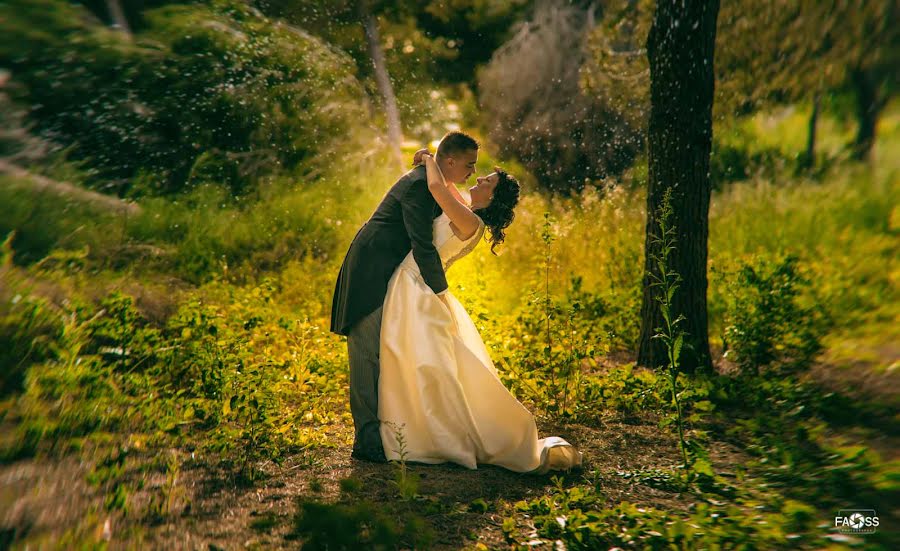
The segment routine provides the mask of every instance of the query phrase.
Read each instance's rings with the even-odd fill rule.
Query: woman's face
[[[469,189],[472,207],[475,208],[484,208],[488,206],[492,199],[494,190],[499,182],[499,177],[498,173],[494,172],[486,176],[476,178],[476,185]]]

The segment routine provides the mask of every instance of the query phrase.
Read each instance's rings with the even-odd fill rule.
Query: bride
[[[581,466],[582,454],[560,437],[539,438],[533,416],[503,385],[475,326],[464,308],[450,292],[436,295],[422,278],[411,252],[396,269],[389,283],[383,309],[380,343],[380,377],[378,385],[378,417],[381,421],[380,431],[387,459],[432,463],[453,462],[474,470],[480,464],[491,464],[519,472],[539,474]],[[500,168],[487,176],[477,178],[477,184],[470,189],[471,204],[467,204],[454,186],[446,183],[434,158],[423,153],[429,189],[444,213],[434,220],[434,243],[446,271],[453,263],[471,252],[482,239],[486,226],[490,231],[491,251],[505,239],[504,230],[513,221],[513,210],[519,198],[519,183]]]

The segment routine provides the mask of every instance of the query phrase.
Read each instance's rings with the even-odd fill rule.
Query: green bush
[[[46,300],[31,295],[27,286],[12,275],[11,269],[12,255],[11,244],[13,236],[9,235],[3,243],[0,253],[0,398],[23,391],[24,379],[28,369],[32,364],[44,362],[54,356],[53,342],[59,338],[62,327],[55,313]]]
[[[33,190],[27,182],[10,175],[0,175],[0,235],[5,236],[14,231],[14,236],[11,242],[15,262],[20,265],[34,263],[48,256],[55,249],[82,249],[86,246],[94,250],[112,247],[122,239],[121,227],[113,214],[101,208],[50,192]]]
[[[334,158],[336,146],[363,117],[363,91],[353,75],[353,60],[314,37],[268,19],[242,2],[219,0],[206,4],[172,4],[144,12],[146,27],[130,39],[96,21],[83,7],[59,0],[15,0],[0,7],[0,64],[12,70],[14,99],[32,107],[29,115],[36,133],[71,147],[70,158],[85,160],[93,186],[122,195],[168,194],[207,180],[226,184],[233,194],[243,193],[262,176]]]
[[[175,201],[159,198],[145,198],[141,204],[141,213],[134,215],[117,214],[74,198],[34,190],[13,176],[0,176],[0,236],[15,232],[11,245],[17,265],[64,262],[77,263],[80,268],[102,268],[123,269],[139,266],[144,270],[166,272],[191,282],[200,283],[222,275],[250,277],[286,266],[291,261],[308,257],[321,258],[333,252],[338,240],[336,226],[322,217],[328,213],[322,207],[327,200],[327,184],[316,185],[311,189],[288,189],[284,181],[274,185],[282,191],[256,201],[238,202],[228,196],[228,191],[218,186],[204,185],[183,194]]]
[[[723,143],[716,141],[713,145],[710,158],[710,179],[716,189],[721,189],[722,185],[731,182],[748,179],[756,175],[771,176],[784,169],[790,160],[785,158],[781,151],[775,148],[752,150],[745,144],[737,145],[729,143]]]
[[[15,374],[22,379],[21,392],[12,394],[8,417],[18,423],[16,433],[3,440],[2,458],[11,458],[68,445],[72,439],[110,432],[141,434],[160,445],[190,444],[237,467],[241,476],[252,481],[259,477],[257,465],[262,460],[278,461],[311,446],[329,445],[334,441],[327,428],[343,413],[341,398],[346,381],[344,349],[319,329],[322,306],[315,306],[324,283],[313,262],[289,266],[283,279],[271,279],[244,288],[216,282],[186,296],[175,314],[160,327],[154,326],[138,311],[132,296],[114,291],[93,305],[71,297],[64,307],[46,307],[23,288],[15,290],[22,295],[15,308],[4,307],[0,334],[17,355],[26,344],[35,346],[40,355],[12,357],[23,362]],[[317,317],[315,322],[294,316],[295,308]],[[11,327],[37,312],[34,324]],[[16,275],[23,271],[8,265]]]
[[[804,276],[797,256],[787,255],[774,261],[762,256],[751,263],[745,263],[739,267],[730,285],[730,295],[724,339],[727,357],[734,360],[743,370],[758,372],[763,367],[773,367],[782,370],[800,370],[808,368],[822,348],[822,342],[827,326],[823,310],[816,305],[806,306],[802,302],[811,285],[811,280]]]
[[[387,513],[371,502],[363,501],[352,504],[325,504],[301,499],[294,521],[295,536],[303,538],[303,549],[314,550],[344,550],[348,551],[359,549],[429,548],[434,539],[434,535],[422,518],[412,513],[394,515]]]

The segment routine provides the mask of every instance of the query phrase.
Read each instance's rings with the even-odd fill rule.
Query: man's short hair
[[[478,142],[466,133],[459,131],[451,131],[444,135],[439,144],[437,150],[437,156],[444,157],[452,156],[467,151],[474,150],[478,150],[479,146]]]

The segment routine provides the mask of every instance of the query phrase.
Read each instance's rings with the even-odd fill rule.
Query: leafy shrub
[[[0,398],[23,390],[24,377],[30,365],[48,360],[53,356],[53,342],[57,339],[62,328],[55,313],[46,300],[31,295],[26,285],[12,274],[12,245],[13,235],[9,234],[0,247]]]
[[[816,306],[804,306],[801,301],[812,282],[803,275],[797,256],[787,255],[774,261],[761,256],[752,262],[745,262],[739,267],[730,287],[732,296],[727,311],[727,324],[725,330],[726,357],[733,358],[743,370],[758,372],[761,367],[769,366],[784,370],[800,370],[808,367],[822,348],[821,340],[827,326],[822,309]]]
[[[349,551],[362,548],[377,549],[408,548],[428,548],[435,537],[423,520],[413,513],[398,515],[392,515],[371,502],[363,501],[352,504],[326,504],[301,499],[294,522],[295,536],[303,539],[303,549],[316,550],[345,550]]]
[[[96,21],[82,6],[58,0],[14,1],[3,7],[0,37],[0,63],[12,70],[17,100],[34,107],[29,116],[37,134],[72,147],[71,158],[87,161],[95,187],[125,195],[172,193],[204,180],[223,183],[238,195],[263,176],[336,154],[333,147],[362,117],[362,89],[354,78],[352,60],[312,36],[269,20],[243,2],[220,0],[207,4],[171,4],[144,12],[145,27],[132,40]]]
[[[502,376],[513,391],[529,398],[547,412],[559,416],[573,416],[576,412],[576,405],[581,403],[580,394],[584,387],[581,383],[583,369],[604,349],[598,327],[606,308],[602,299],[582,293],[581,280],[576,278],[571,281],[567,300],[560,301],[552,296],[550,289],[550,275],[553,257],[552,244],[555,239],[552,219],[549,213],[545,213],[541,234],[544,254],[531,285],[532,291],[526,304],[517,313],[514,324],[520,332],[514,342],[508,340],[500,358]],[[588,299],[584,305],[581,299]]]
[[[237,467],[245,481],[259,478],[258,462],[264,460],[278,461],[311,446],[334,445],[328,426],[343,413],[342,389],[346,388],[345,351],[318,328],[318,321],[292,317],[296,306],[315,316],[321,307],[312,307],[319,294],[297,296],[300,286],[308,292],[312,283],[318,284],[322,274],[305,272],[314,268],[307,263],[285,271],[285,282],[271,279],[242,288],[216,282],[186,299],[163,327],[152,326],[135,307],[134,298],[121,293],[112,293],[93,306],[72,299],[67,307],[48,310],[47,317],[55,322],[45,340],[46,358],[26,366],[23,389],[10,406],[10,418],[18,422],[16,433],[3,443],[2,457],[11,458],[65,445],[73,438],[105,432],[134,432],[147,434],[158,445],[191,445]],[[33,331],[13,343],[35,336]]]
[[[66,304],[58,313],[61,329],[50,344],[52,356],[43,362],[31,365],[26,375],[23,392],[17,399],[12,415],[20,421],[17,430],[18,436],[8,449],[0,451],[0,455],[8,458],[35,452],[41,447],[57,451],[67,445],[72,439],[103,431],[129,430],[131,417],[128,413],[128,399],[112,373],[112,369],[100,356],[88,353],[91,343],[91,323],[98,317],[87,305],[73,300]]]
[[[772,176],[790,162],[781,151],[775,148],[752,150],[745,144],[738,145],[716,141],[713,145],[710,158],[710,179],[716,189],[720,189],[724,184],[741,180],[745,180],[757,175]]]
[[[91,343],[88,349],[93,353],[103,356],[106,361],[114,365],[120,371],[130,370],[148,366],[153,362],[153,357],[161,343],[161,334],[156,328],[152,327],[135,306],[134,298],[118,291],[114,292],[100,300],[98,314],[90,321]]]
[[[606,498],[594,488],[580,486],[565,488],[558,480],[550,495],[531,501],[521,501],[516,504],[517,510],[531,515],[538,536],[552,540],[561,540],[567,549],[629,548],[652,549],[705,549],[725,547],[743,549],[793,547],[802,542],[821,543],[822,532],[814,527],[818,516],[814,508],[795,500],[779,500],[755,514],[748,514],[743,504],[725,503],[714,500],[716,506],[701,501],[691,506],[691,511],[685,514],[670,513],[624,501],[612,507],[604,507]],[[749,500],[749,506],[758,503]]]

